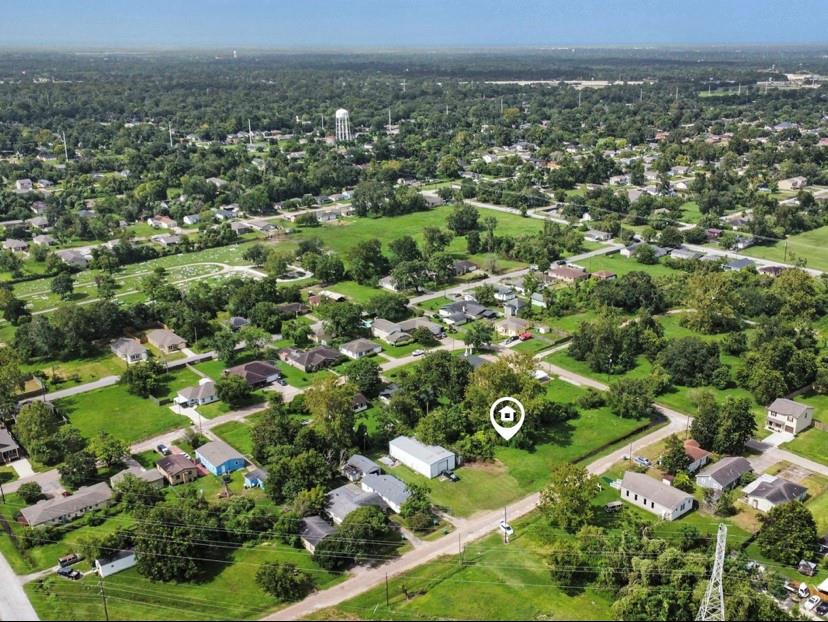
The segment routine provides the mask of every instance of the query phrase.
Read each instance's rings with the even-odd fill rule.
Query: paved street
[[[3,555],[0,555],[0,620],[10,621],[15,620],[26,621],[39,619],[22,587],[22,583]]]

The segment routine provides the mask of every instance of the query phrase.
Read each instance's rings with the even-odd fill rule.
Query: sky
[[[165,48],[437,48],[621,45],[786,44],[822,44],[828,42],[828,2],[821,0],[367,0],[334,1],[330,0],[3,0],[0,15],[0,47]]]

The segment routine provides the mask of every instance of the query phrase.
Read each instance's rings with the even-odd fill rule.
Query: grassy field
[[[261,590],[255,582],[255,572],[266,562],[290,562],[305,570],[312,576],[317,587],[326,587],[342,578],[318,567],[305,550],[274,543],[263,543],[234,550],[223,560],[205,564],[206,579],[202,582],[161,584],[144,578],[134,568],[106,578],[107,605],[110,618],[120,620],[167,620],[174,619],[199,620],[253,619],[280,607],[281,603]],[[103,620],[104,613],[97,580],[92,576],[76,582],[54,577],[27,584],[26,590],[40,618],[44,620]]]
[[[101,431],[106,431],[129,444],[164,432],[189,425],[189,419],[172,412],[167,405],[161,406],[149,399],[142,398],[129,393],[124,385],[114,385],[109,387],[58,400],[55,404],[65,413],[73,426],[77,427],[84,436],[91,439]]]
[[[646,420],[623,419],[611,414],[607,408],[582,410],[577,419],[560,424],[549,429],[546,438],[531,451],[503,446],[496,448],[496,460],[492,463],[472,463],[456,469],[459,482],[428,480],[433,502],[455,516],[468,516],[477,511],[501,507],[525,495],[538,490],[547,482],[551,468],[563,462],[577,461],[587,453],[613,443],[647,424]],[[555,401],[573,402],[584,390],[554,378],[547,386],[547,395]],[[388,470],[404,480],[422,482],[426,479],[401,465]]]
[[[797,259],[805,259],[807,267],[824,270],[828,270],[828,225],[813,230],[790,236],[784,241],[777,242],[772,245],[753,246],[741,252],[744,254],[759,258],[792,264]]]
[[[811,428],[798,434],[795,439],[782,445],[782,448],[786,449],[804,457],[828,466],[828,432],[814,428]]]
[[[675,274],[675,270],[659,263],[649,265],[640,263],[634,259],[625,257],[617,253],[610,253],[591,257],[577,263],[591,272],[604,270],[613,272],[620,276],[633,271],[638,271],[645,272],[653,276],[659,276]]]
[[[21,369],[24,373],[39,372],[49,376],[48,389],[64,388],[97,380],[103,377],[113,375],[120,375],[126,368],[126,364],[107,349],[96,356],[85,358],[81,358],[64,361],[45,361],[22,365]],[[62,382],[56,383],[52,380],[61,378]]]
[[[252,441],[250,436],[251,418],[244,421],[230,421],[213,428],[213,432],[222,439],[243,454],[249,458],[252,454]]]
[[[558,587],[551,582],[545,559],[548,548],[547,526],[537,514],[514,522],[516,533],[507,547],[497,533],[464,547],[462,559],[457,556],[446,556],[420,566],[390,581],[388,586],[389,602],[387,607],[385,586],[380,586],[335,607],[312,614],[311,619],[332,620],[355,619],[375,620],[486,619],[515,620],[594,620],[611,618],[612,592],[592,587],[569,590]]]

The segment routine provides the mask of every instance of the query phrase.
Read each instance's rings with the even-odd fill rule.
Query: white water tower
[[[349,113],[346,109],[342,108],[335,111],[335,134],[337,142],[348,142],[352,139],[350,126]]]

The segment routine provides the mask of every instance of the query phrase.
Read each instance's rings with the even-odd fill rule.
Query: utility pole
[[[386,608],[390,608],[389,599],[389,593],[388,576],[386,572],[385,579],[385,586],[386,604]]]
[[[404,78],[401,82],[402,90],[403,93],[407,92],[406,91],[406,81]]]
[[[725,620],[723,589],[722,577],[724,560],[726,548],[727,525],[720,522],[717,534],[717,543],[714,564],[710,579],[696,619],[700,621]]]
[[[171,126],[171,122],[168,122],[169,140],[170,148],[174,147],[173,146],[173,136]]]
[[[253,141],[253,137],[250,118],[249,120],[248,118],[248,129],[249,143],[252,147]],[[324,122],[323,124],[323,130],[324,128]]]
[[[67,146],[65,131],[62,131],[63,142],[64,144],[65,159],[68,163],[69,156],[68,158],[68,144]]]
[[[110,620],[108,612],[107,603],[104,588],[103,581],[103,577],[99,574],[99,592],[101,596],[102,600],[105,617],[105,619],[107,622]]]
[[[581,91],[578,91],[578,108],[582,107],[581,106],[581,98],[582,94]]]
[[[504,106],[503,103],[503,98],[501,95],[500,102],[500,110],[501,116],[503,113]]]

